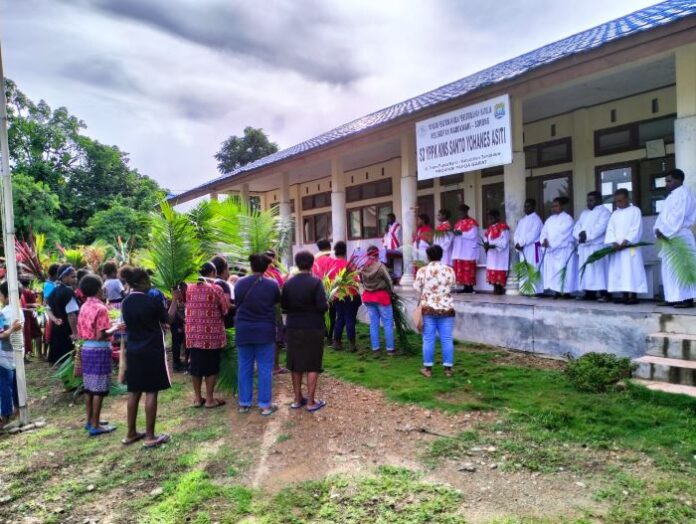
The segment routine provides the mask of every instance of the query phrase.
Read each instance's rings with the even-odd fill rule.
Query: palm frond
[[[186,215],[194,229],[196,237],[201,247],[201,251],[204,257],[209,258],[213,257],[217,252],[217,244],[216,233],[214,224],[215,214],[215,203],[210,201],[201,201],[198,205],[189,211]]]
[[[75,247],[77,248],[65,249],[64,248],[63,255],[65,262],[71,265],[76,268],[80,268],[85,266],[85,260],[82,249],[79,247]]]
[[[227,338],[226,346],[222,349],[220,368],[217,385],[218,390],[236,395],[238,388],[238,358],[235,340],[235,330],[232,328],[226,330]]]
[[[564,292],[567,274],[570,262],[573,256],[575,256],[577,252],[577,246],[575,246],[570,254],[567,259],[564,265],[559,272],[561,281],[561,288],[560,293],[563,294]]]
[[[147,266],[154,270],[153,283],[163,292],[167,294],[182,282],[194,280],[202,261],[200,250],[200,245],[193,227],[186,216],[176,212],[168,203],[163,200],[160,204],[160,213],[153,213],[148,249],[144,261]]]
[[[519,251],[522,255],[522,260],[516,263],[513,270],[519,283],[519,291],[522,295],[531,296],[536,295],[536,287],[541,281],[541,273],[539,269],[527,261],[523,251]]]
[[[696,286],[696,250],[682,238],[677,236],[672,238],[658,238],[658,243],[660,247],[660,255],[662,259],[662,263],[669,267],[673,277],[678,286],[683,287],[691,287]]]
[[[413,331],[407,319],[405,305],[402,299],[395,291],[391,290],[391,300],[394,323],[396,337],[397,337],[402,352],[407,355],[412,355],[415,351],[408,339],[408,333]]]
[[[595,263],[600,260],[616,252],[612,246],[606,246],[596,251],[590,255],[580,268],[579,273],[581,279],[583,277],[588,265]],[[652,244],[645,242],[639,242],[637,243],[628,245],[627,248],[631,248],[652,245]]]
[[[75,350],[72,350],[58,360],[54,365],[55,372],[52,377],[60,381],[66,391],[72,391],[81,387],[82,383],[82,378],[74,375],[75,364],[74,359]]]

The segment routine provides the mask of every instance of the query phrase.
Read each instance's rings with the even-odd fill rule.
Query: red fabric
[[[334,279],[338,274],[341,270],[348,267],[348,260],[339,258],[334,258],[334,263],[328,273],[329,278]],[[356,273],[355,278],[355,288],[349,288],[349,295],[353,296],[357,295],[359,282],[358,281],[358,276]]]
[[[391,299],[390,295],[388,291],[384,290],[370,291],[366,290],[363,292],[362,299],[363,303],[368,303],[381,305],[386,306],[391,304]]]
[[[437,225],[436,230],[442,232],[450,231],[452,229],[451,225],[449,221],[445,221]]]
[[[312,270],[313,275],[321,279],[325,276],[329,274],[333,267],[335,263],[336,259],[332,257],[327,253],[319,255],[315,258],[314,264]]]
[[[388,228],[387,232],[389,236],[388,242],[385,246],[386,249],[391,250],[398,249],[400,246],[400,242],[398,237],[398,233],[401,228],[400,224],[395,222],[393,225]]]
[[[284,280],[280,271],[276,266],[270,265],[264,274],[264,277],[271,279],[277,282],[281,289],[284,284]]]
[[[492,240],[500,237],[503,231],[509,230],[509,226],[504,223],[497,223],[490,226],[487,231],[486,234],[487,237]]]
[[[77,327],[78,337],[84,340],[100,340],[102,331],[109,329],[111,326],[107,306],[95,297],[88,297],[78,312]]]
[[[214,349],[223,348],[226,344],[226,335],[224,325],[224,317],[228,312],[230,305],[229,300],[219,286],[205,282],[200,282],[196,284],[187,286],[185,316],[185,333],[187,348]]]
[[[461,219],[457,221],[454,227],[455,231],[467,232],[474,228],[479,226],[476,220],[472,218],[464,218],[466,219]]]
[[[453,268],[455,273],[456,281],[458,285],[472,286],[476,284],[476,272],[477,264],[476,260],[461,260],[455,259],[453,262]]]
[[[421,240],[426,241],[428,240],[423,236],[425,233],[432,232],[433,228],[429,225],[424,225],[417,228],[414,241],[415,241],[417,242]]]
[[[487,272],[487,282],[492,285],[496,285],[505,286],[507,282],[507,271],[503,270],[491,270],[490,268]]]

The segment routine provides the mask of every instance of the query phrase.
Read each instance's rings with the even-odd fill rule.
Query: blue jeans
[[[376,351],[380,349],[380,344],[379,329],[381,320],[384,331],[387,351],[391,351],[395,349],[394,344],[394,338],[393,315],[392,306],[388,305],[384,306],[373,303],[364,304],[368,310],[370,321],[370,334],[372,350]]]
[[[358,310],[361,304],[361,300],[359,295],[355,295],[342,301],[336,301],[334,305],[336,313],[336,320],[334,334],[334,340],[340,341],[342,337],[344,326],[346,330],[348,341],[355,341],[356,337],[356,322]]]
[[[240,406],[251,406],[253,402],[254,362],[257,366],[258,374],[257,386],[258,388],[257,401],[258,406],[265,409],[272,404],[272,385],[275,350],[275,342],[271,343],[238,345],[238,401]]]
[[[453,366],[454,360],[454,348],[452,335],[455,317],[442,317],[427,315],[423,315],[423,359],[425,368],[433,366],[435,353],[435,345],[437,336],[439,336],[443,357],[443,366],[448,367]]]
[[[11,415],[13,411],[14,399],[13,401],[14,393],[14,389],[15,371],[0,366],[0,416],[7,417]]]

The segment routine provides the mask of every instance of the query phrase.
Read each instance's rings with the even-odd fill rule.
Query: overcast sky
[[[130,153],[131,165],[176,193],[218,176],[213,156],[226,136],[240,134],[246,125],[263,128],[283,149],[360,116],[431,89],[543,45],[657,2],[653,0],[585,0],[576,2],[553,0],[500,0],[491,3],[460,0],[261,0],[6,0],[0,8],[0,26],[5,71],[32,100],[44,99],[53,107],[64,106],[88,124],[86,134]]]

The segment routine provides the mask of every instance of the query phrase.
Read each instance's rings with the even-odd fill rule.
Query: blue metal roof
[[[240,174],[291,158],[295,156],[389,122],[437,104],[460,97],[481,88],[514,78],[561,59],[598,48],[607,43],[644,31],[674,22],[696,13],[696,1],[678,0],[669,0],[662,3],[651,6],[547,45],[407,100],[398,103],[349,122],[318,136],[260,159],[190,190],[191,192],[211,186],[224,180],[229,180]]]

